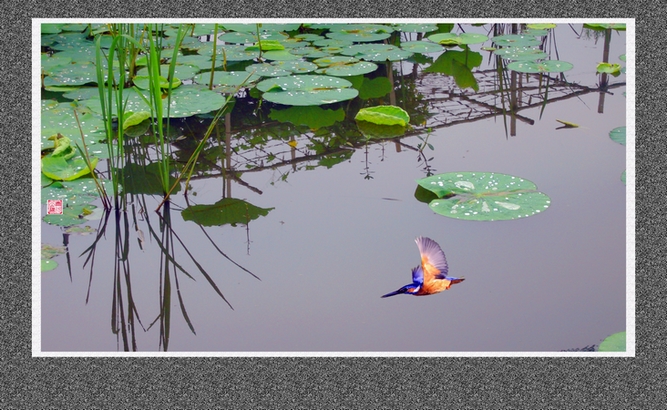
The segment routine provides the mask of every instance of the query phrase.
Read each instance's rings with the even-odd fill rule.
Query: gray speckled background
[[[667,403],[665,379],[665,238],[665,210],[658,204],[664,202],[665,180],[665,51],[664,8],[658,1],[549,2],[431,1],[341,1],[327,5],[323,2],[198,2],[77,2],[51,1],[39,6],[32,2],[10,0],[3,2],[0,49],[3,78],[0,105],[2,182],[0,194],[3,220],[0,236],[2,263],[0,282],[3,302],[1,312],[2,348],[0,408],[324,408],[411,408],[416,407],[497,408],[658,408]],[[30,167],[17,168],[17,164],[30,164],[31,122],[31,17],[207,17],[359,17],[382,18],[417,17],[443,18],[460,17],[635,17],[637,44],[637,219],[636,358],[172,358],[31,358],[31,270]]]

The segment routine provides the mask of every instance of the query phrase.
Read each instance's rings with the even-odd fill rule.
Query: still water
[[[599,110],[599,93],[584,94],[519,112],[534,123],[519,120],[515,136],[508,136],[502,115],[432,130],[425,153],[431,173],[470,171],[505,173],[529,179],[551,198],[551,207],[536,216],[511,221],[483,222],[456,220],[437,215],[415,198],[416,180],[428,175],[416,149],[421,140],[416,136],[371,144],[355,150],[350,159],[328,168],[306,169],[304,162],[295,170],[290,166],[242,174],[243,184],[210,177],[191,181],[190,204],[214,204],[225,194],[272,211],[246,225],[203,228],[182,218],[179,210],[188,205],[180,194],[173,197],[171,210],[172,228],[204,270],[209,273],[233,309],[221,299],[192,262],[181,243],[174,243],[174,257],[194,276],[194,281],[179,272],[180,297],[196,333],[192,332],[182,314],[179,300],[173,288],[168,348],[171,352],[479,352],[555,351],[588,346],[626,328],[626,186],[620,179],[625,167],[625,147],[609,139],[609,130],[625,125],[626,107],[625,87],[611,89]],[[70,235],[68,245],[72,274],[68,272],[65,256],[58,256],[59,268],[41,275],[41,342],[43,351],[123,351],[122,336],[113,332],[115,216],[112,212],[106,236],[97,247],[93,274],[80,256],[92,242],[95,236]],[[158,231],[157,197],[146,197],[146,215],[139,215],[140,201],[131,204],[144,240],[140,248],[139,233],[132,226],[130,238],[131,290],[142,327],[147,329],[160,313],[160,252],[145,219]],[[440,294],[424,297],[400,295],[382,300],[380,296],[411,282],[411,269],[420,262],[414,237],[429,236],[441,245],[448,259],[450,276],[465,277],[465,281]],[[602,54],[602,41],[578,39],[566,25],[558,28],[560,59],[575,63],[575,69],[566,73],[567,80],[594,87],[599,78],[594,69]],[[161,351],[159,320],[147,331],[135,323],[136,348],[140,351]],[[42,242],[62,244],[62,228],[42,224]],[[614,32],[610,56],[625,54],[625,35]],[[436,73],[421,80],[424,89],[441,81]],[[561,129],[557,119],[579,124],[579,128]],[[261,279],[256,279],[219,253],[216,246],[228,257]],[[97,221],[87,224],[98,229]]]

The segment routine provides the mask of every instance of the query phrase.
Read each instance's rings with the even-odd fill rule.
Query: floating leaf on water
[[[80,204],[82,205],[66,206],[63,207],[63,214],[59,215],[57,214],[45,215],[42,219],[49,224],[68,227],[69,226],[81,224],[88,221],[83,217],[87,214],[91,213],[97,206],[90,204]]]
[[[550,198],[542,192],[537,191],[536,185],[530,181],[510,175],[494,173],[466,172],[455,172],[436,175],[418,180],[418,185],[436,194],[438,198],[431,201],[428,206],[435,212],[441,215],[458,219],[487,221],[508,220],[531,216],[548,209],[550,202]]]
[[[574,67],[572,63],[556,60],[548,60],[540,62],[528,61],[516,61],[507,65],[508,69],[524,73],[551,73],[562,72],[570,70]]]
[[[356,115],[355,120],[360,121],[364,121],[380,125],[392,125],[407,126],[410,120],[409,114],[401,108],[396,106],[386,105],[388,106],[379,106],[364,108],[360,109]]]
[[[80,158],[68,161],[59,157],[45,156],[41,161],[42,172],[48,177],[54,180],[59,180],[70,181],[81,177],[90,173],[91,171],[84,159]],[[90,158],[93,170],[98,162],[98,158]]]
[[[483,43],[489,39],[486,35],[474,33],[462,33],[458,35],[454,33],[437,33],[427,37],[432,42],[444,45],[469,45],[474,44]]]
[[[529,23],[525,25],[527,28],[537,30],[547,30],[552,29],[556,27],[556,23]]]
[[[397,61],[404,60],[412,56],[413,53],[399,48],[393,45],[381,44],[358,44],[346,47],[341,50],[340,54],[348,56],[352,56],[367,61],[383,62],[386,61]]]
[[[609,74],[615,77],[619,76],[621,73],[621,68],[620,64],[614,63],[613,64],[609,63],[602,62],[597,65],[596,69],[597,73],[604,73]]]
[[[366,100],[375,98],[379,98],[383,97],[388,94],[392,91],[392,85],[387,77],[378,77],[371,79],[363,76],[363,81],[359,87],[355,86],[359,91],[359,98]]]
[[[245,71],[249,73],[254,72],[256,75],[266,77],[279,77],[291,75],[291,71],[286,70],[275,65],[266,63],[260,63],[258,64],[253,64],[246,67]],[[207,73],[203,73],[200,78],[205,78]],[[210,71],[208,74],[210,79]]]
[[[611,335],[604,339],[600,344],[598,348],[599,352],[626,352],[626,331],[622,331]]]
[[[416,23],[398,23],[391,25],[395,30],[408,33],[426,33],[438,30],[437,24],[422,23],[424,24]]]
[[[623,145],[627,144],[626,143],[626,126],[623,126],[615,128],[611,131],[610,130],[609,136],[613,141]]]
[[[531,47],[503,47],[505,48],[498,49],[494,51],[494,54],[499,55],[504,58],[508,60],[515,61],[534,61],[540,59],[544,59],[548,57],[548,54],[537,48]]]
[[[127,130],[130,127],[135,126],[141,123],[147,119],[151,116],[150,112],[146,111],[139,111],[141,112],[134,113],[128,112],[123,115],[124,119],[123,124],[123,130]]]
[[[438,44],[426,41],[410,41],[406,42],[401,42],[400,48],[406,51],[414,53],[424,53],[422,54],[440,52],[444,50],[444,47]]]
[[[352,83],[344,79],[337,77],[318,75],[292,75],[292,76],[272,78],[261,81],[257,85],[257,89],[264,92],[263,98],[268,101],[288,105],[303,106],[328,104],[351,99],[356,97],[358,93],[357,89],[350,88]]]
[[[601,30],[612,29],[620,31],[625,31],[626,29],[626,24],[624,23],[585,23],[582,27],[594,30]]]
[[[516,46],[528,47],[537,46],[541,44],[541,40],[537,39],[535,36],[515,34],[508,34],[504,35],[496,36],[491,39],[496,45],[501,47]]]

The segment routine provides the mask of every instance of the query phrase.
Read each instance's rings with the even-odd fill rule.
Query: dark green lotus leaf
[[[170,83],[171,81],[171,88],[174,89],[181,85],[182,82],[179,78],[175,77],[170,81],[168,79],[162,76],[159,76],[159,87],[164,90],[170,87]],[[150,78],[147,76],[140,76],[138,75],[133,78],[133,82],[138,88],[146,90],[150,89]]]
[[[443,46],[431,42],[423,41],[410,41],[406,42],[402,42],[400,46],[403,50],[414,53],[423,53],[421,54],[440,52],[444,50]]]
[[[97,84],[97,76],[95,66],[92,62],[84,62],[86,63],[69,64],[62,66],[53,67],[50,71],[49,75],[43,80],[45,86],[65,86],[91,84]]]
[[[230,32],[222,34],[218,36],[218,40],[223,42],[235,44],[239,44],[256,43],[258,39],[256,35],[253,30],[252,32],[248,31],[249,32],[238,31]]]
[[[433,64],[423,70],[426,72],[436,72],[448,75],[453,77],[456,83],[461,89],[470,88],[476,91],[478,90],[478,83],[472,72],[472,68],[479,66],[482,61],[482,56],[479,52],[459,51],[449,50],[439,56]]]
[[[325,109],[318,106],[304,106],[300,107],[292,107],[280,110],[272,109],[269,115],[271,119],[282,122],[288,122],[297,125],[304,125],[313,130],[316,130],[323,127],[327,127],[344,120],[345,116],[345,112],[340,108],[334,110],[330,109]]]
[[[554,23],[530,23],[526,24],[526,28],[537,30],[547,30],[551,29],[556,28],[557,25]]]
[[[376,71],[378,67],[375,63],[369,62],[355,62],[357,63],[345,64],[333,64],[324,68],[315,71],[319,74],[323,74],[340,77],[344,77],[362,75]],[[350,57],[342,57],[345,58],[352,58]]]
[[[626,184],[626,171],[625,169],[621,175],[621,179],[624,184]]]
[[[410,57],[413,53],[391,45],[381,44],[358,44],[343,48],[341,54],[349,56],[353,56],[362,60],[382,62],[387,61],[397,61],[404,60]]]
[[[324,48],[325,47],[342,48],[347,47],[353,45],[353,41],[338,39],[334,39],[326,38],[328,39],[317,40],[312,42],[313,46]]]
[[[366,31],[343,31],[339,32],[330,32],[325,35],[329,38],[339,40],[357,42],[371,42],[380,41],[389,38],[391,34],[389,33],[377,33]]]
[[[81,158],[77,158],[70,160],[66,160],[61,157],[55,157],[48,155],[41,159],[41,166],[42,172],[48,177],[54,180],[61,180],[70,181],[81,177],[90,173],[91,171],[85,160]],[[98,158],[90,158],[93,170],[98,162]]]
[[[530,47],[537,46],[541,44],[541,40],[540,40],[533,36],[524,35],[516,34],[507,34],[493,37],[492,40],[497,46],[504,47],[512,46],[519,47]]]
[[[598,348],[599,352],[626,352],[626,331],[622,332],[616,333],[604,339],[600,344]]]
[[[183,118],[193,116],[193,115],[206,113],[220,109],[225,104],[225,97],[216,92],[208,90],[205,86],[193,85],[186,85],[172,90],[171,103],[171,107],[169,107],[169,114],[171,118]],[[128,89],[123,97],[127,99],[126,111],[136,112],[145,111],[150,111],[150,109],[134,89]],[[99,99],[92,99],[80,102],[91,109],[95,113],[101,114],[101,108]],[[167,116],[167,100],[163,99],[163,105],[164,115]],[[115,115],[115,101],[112,111]],[[145,98],[149,98],[146,90],[145,93]],[[249,74],[244,72],[246,76]]]
[[[79,143],[81,142],[81,132],[83,132],[87,144],[93,144],[101,140],[106,138],[104,131],[105,127],[104,123],[100,116],[91,112],[88,108],[72,103],[63,102],[59,103],[47,100],[42,100],[41,107],[41,149],[53,147],[53,142],[48,140],[49,137],[59,133],[73,141]],[[77,123],[74,113],[76,108],[79,119],[79,123]]]
[[[174,76],[177,78],[184,80],[193,78],[201,69],[197,66],[193,65],[189,65],[182,63],[178,63],[175,65]],[[168,77],[170,64],[162,64],[160,67],[160,75],[164,77]],[[136,76],[149,76],[148,69],[145,67],[137,71]],[[208,65],[206,68],[210,69],[211,62],[208,58]]]
[[[51,55],[45,53],[41,53],[41,69],[44,73],[48,74],[54,70],[61,70],[71,64],[72,59],[70,57],[62,56],[58,55],[58,53]]]
[[[260,35],[266,32],[286,32],[298,30],[301,25],[298,23],[259,23],[259,27]],[[220,26],[229,31],[245,32],[256,33],[258,28],[256,23],[225,23]]]
[[[262,57],[267,60],[274,61],[289,61],[298,60],[301,58],[287,50],[272,50],[268,51],[262,53]]]
[[[489,38],[485,35],[476,33],[462,33],[458,35],[454,33],[438,33],[426,37],[431,41],[443,45],[466,45],[482,43],[486,42]]]
[[[49,224],[67,227],[84,223],[88,221],[85,216],[93,212],[97,207],[91,204],[82,204],[80,205],[63,206],[63,214],[59,215],[57,214],[45,215],[42,219]]]
[[[611,131],[610,130],[609,136],[613,141],[623,145],[626,145],[626,126],[622,126],[616,128]]]
[[[388,106],[379,106],[364,108],[360,109],[356,115],[355,120],[360,121],[364,121],[380,125],[394,125],[407,126],[410,120],[409,114],[401,108],[396,106],[386,105]]]
[[[570,70],[574,67],[572,63],[556,60],[547,60],[542,62],[526,61],[516,61],[507,65],[507,68],[514,71],[525,73],[551,73],[562,72]]]
[[[62,32],[62,24],[43,23],[40,28],[41,30],[41,34],[43,35],[52,34],[56,34]]]
[[[351,88],[342,88],[338,89],[328,89],[308,91],[281,91],[264,93],[262,97],[267,101],[286,105],[299,106],[324,105],[352,99],[358,95],[358,90]]]
[[[291,74],[291,72],[283,69],[275,65],[266,63],[260,63],[258,64],[253,64],[246,67],[245,71],[249,73],[254,72],[257,76],[270,77],[276,77],[287,76]]]
[[[358,59],[353,57],[347,56],[328,56],[313,60],[313,63],[317,64],[320,67],[326,67],[334,65],[343,65],[355,63],[359,61]]]
[[[48,43],[50,48],[58,51],[71,50],[90,47],[93,43],[87,38],[87,34],[83,32],[61,32],[61,33],[41,37]]]
[[[308,41],[304,41],[300,39],[294,38],[288,38],[286,39],[280,41],[280,42],[283,46],[286,49],[290,49],[301,48],[306,47],[311,45]]]
[[[274,61],[270,64],[280,69],[288,71],[294,74],[303,74],[311,72],[317,69],[318,66],[316,64],[306,61],[297,60],[295,61]]]
[[[288,91],[307,91],[330,90],[350,87],[352,84],[347,80],[336,77],[317,75],[293,75],[289,76],[267,79],[262,81],[257,84],[257,88],[263,92]]]
[[[189,66],[193,67],[199,70],[210,70],[212,62],[211,55],[207,55],[191,54],[191,55],[178,56],[178,65]],[[218,66],[222,65],[222,55],[216,55],[216,65]],[[180,74],[178,78],[193,78],[191,77],[184,77]]]
[[[252,74],[245,71],[231,71],[227,72],[223,71],[215,71],[214,75],[213,84],[215,86],[225,85],[228,86],[239,86],[245,83],[247,85],[258,80],[262,77],[257,74]],[[197,75],[194,79],[195,83],[207,86],[210,84],[211,72],[205,72]]]
[[[64,206],[70,206],[87,204],[99,199],[99,195],[96,190],[94,182],[92,178],[85,177],[72,181],[52,181],[52,183],[41,188],[41,203],[46,204],[48,200],[61,199]],[[112,191],[111,181],[107,180],[97,179],[110,194]]]
[[[325,39],[323,36],[315,34],[305,33],[307,34],[298,34],[293,38],[299,39],[305,42],[312,42]]]
[[[203,226],[221,226],[227,224],[234,226],[241,224],[247,225],[250,221],[266,215],[275,208],[260,208],[240,199],[232,198],[224,198],[214,204],[210,205],[194,205],[186,208],[180,213],[185,221],[192,221]]]
[[[504,48],[495,50],[494,54],[498,55],[508,60],[515,61],[533,61],[547,58],[548,54],[537,48],[531,47],[506,47]]]
[[[398,23],[391,26],[395,29],[402,32],[411,33],[426,33],[438,30],[437,24],[422,23],[424,24],[416,23]]]
[[[388,94],[392,91],[392,85],[388,78],[384,77],[378,77],[371,79],[363,77],[363,81],[359,87],[354,86],[359,90],[359,98],[366,100],[376,98],[381,98]]]
[[[216,63],[217,66],[222,65],[224,61],[230,62],[239,61],[248,61],[253,60],[259,57],[259,50],[253,50],[241,45],[222,45],[218,44],[216,48]],[[201,55],[208,56],[208,57],[212,56],[212,42],[210,43],[206,43],[206,46],[201,48],[198,52]]]
[[[613,29],[619,31],[625,31],[626,29],[626,24],[624,23],[586,23],[582,26],[585,28],[596,30],[601,31],[599,30]]]
[[[462,172],[436,175],[418,180],[420,186],[435,193],[439,197],[430,202],[429,207],[435,212],[441,215],[458,219],[488,221],[517,219],[534,215],[547,209],[550,204],[550,197],[538,191],[536,185],[530,181],[510,175],[494,173]]]

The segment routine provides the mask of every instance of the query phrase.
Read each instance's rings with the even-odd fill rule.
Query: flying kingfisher
[[[435,294],[448,289],[454,284],[462,282],[464,278],[447,277],[448,269],[448,265],[444,253],[439,245],[432,239],[420,236],[415,239],[421,256],[421,264],[412,269],[412,283],[401,288],[396,291],[383,295],[382,298],[400,294],[410,294],[418,296]]]

